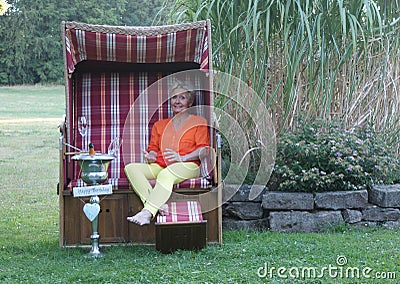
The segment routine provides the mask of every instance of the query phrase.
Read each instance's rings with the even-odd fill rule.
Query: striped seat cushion
[[[210,189],[212,185],[211,181],[207,178],[199,177],[200,178],[195,178],[186,180],[174,186],[174,189],[195,189],[199,188],[204,189]],[[110,184],[112,185],[114,190],[119,189],[127,189],[130,187],[129,182],[127,178],[122,178],[114,179],[110,178],[103,184]],[[86,186],[85,182],[81,179],[79,178],[77,179],[72,181],[70,184],[71,187],[79,187]],[[156,182],[155,180],[149,180],[150,184],[154,186]]]
[[[167,203],[168,207],[169,214],[165,216],[157,215],[157,223],[168,223],[191,222],[199,222],[203,221],[203,218],[200,203],[197,201],[182,201],[180,202],[171,202]]]

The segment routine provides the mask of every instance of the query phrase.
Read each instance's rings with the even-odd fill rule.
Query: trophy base
[[[99,251],[90,251],[89,253],[85,254],[85,258],[100,258],[104,257],[104,254]]]
[[[100,252],[99,243],[99,236],[98,234],[96,235],[92,235],[92,246],[90,252],[85,255],[86,258],[100,258],[104,256],[104,254]]]

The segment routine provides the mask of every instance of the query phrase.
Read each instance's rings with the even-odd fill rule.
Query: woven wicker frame
[[[98,25],[94,25],[76,22],[64,22],[66,28],[71,29],[73,28],[87,31],[96,32],[107,33],[120,34],[140,36],[152,36],[161,34],[165,34],[175,32],[191,29],[206,28],[207,24],[207,21],[198,21],[198,22],[179,24],[174,25],[156,26],[147,27],[141,26],[120,26]]]

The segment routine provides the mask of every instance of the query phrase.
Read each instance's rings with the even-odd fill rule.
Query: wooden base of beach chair
[[[141,226],[128,222],[125,218],[133,215],[141,210],[143,205],[137,195],[131,191],[119,192],[115,192],[101,200],[100,204],[101,210],[99,217],[98,229],[100,236],[100,244],[124,243],[143,244],[156,244],[156,227],[154,219],[149,225]],[[82,244],[91,244],[90,236],[92,232],[91,224],[83,212],[83,206],[88,200],[73,197],[68,191],[64,191],[61,201],[60,208],[60,246],[74,246]],[[216,206],[211,210],[203,213],[203,220],[208,221],[200,226],[205,226],[206,238],[208,244],[213,244],[222,243],[221,217],[220,208]],[[171,197],[170,201],[181,201],[187,199],[189,195],[192,200],[198,200],[203,208],[212,208],[217,199],[214,195],[218,193],[217,192],[204,196],[195,192],[191,195],[187,194],[183,195],[181,190],[180,193],[173,193]]]
[[[142,150],[147,147],[152,127],[156,120],[171,117],[169,99],[171,84],[178,80],[192,83],[196,91],[193,114],[203,116],[209,122],[211,155],[210,164],[202,163],[202,177],[185,181],[190,185],[179,184],[169,201],[179,201],[191,199],[199,201],[204,212],[203,217],[207,243],[222,243],[222,191],[220,145],[217,135],[218,123],[213,114],[214,99],[211,42],[211,22],[207,20],[198,22],[173,25],[146,27],[129,27],[100,25],[72,22],[62,22],[62,31],[64,62],[66,114],[60,126],[60,152],[59,183],[58,187],[60,214],[60,246],[74,246],[84,244],[90,244],[91,224],[83,212],[83,206],[90,200],[73,197],[67,188],[82,185],[80,165],[72,157],[74,148],[85,148],[89,142],[94,144],[97,153],[108,153],[110,143],[118,138],[123,142],[109,168],[107,183],[112,185],[113,194],[99,197],[101,211],[98,217],[98,232],[100,236],[99,245],[117,243],[142,244],[156,244],[156,228],[154,219],[149,225],[141,226],[128,222],[127,217],[132,216],[142,209],[142,202],[130,188],[124,169],[127,164],[133,162],[144,162]],[[80,117],[86,117],[88,124],[84,136],[79,132],[78,123]]]

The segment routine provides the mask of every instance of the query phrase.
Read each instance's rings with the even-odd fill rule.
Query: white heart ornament
[[[86,216],[91,222],[97,217],[100,212],[100,205],[96,203],[86,203],[83,208],[83,210]]]

